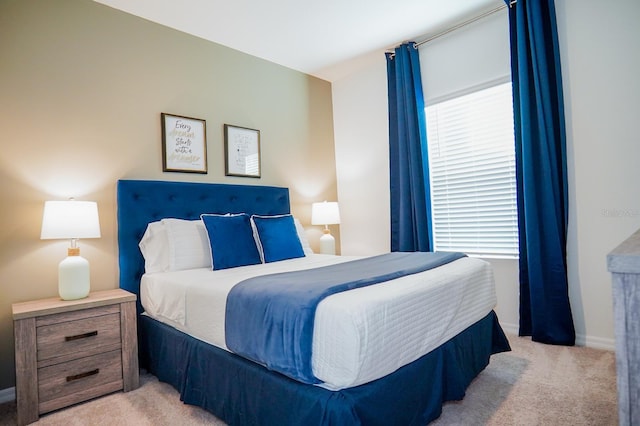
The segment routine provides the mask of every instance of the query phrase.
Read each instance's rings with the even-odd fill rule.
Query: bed
[[[213,311],[214,321],[220,310],[214,309],[217,300],[216,295],[209,299],[190,289],[192,295],[188,305],[185,291],[177,290],[180,310],[163,310],[162,297],[155,299],[149,293],[166,294],[158,290],[163,284],[148,284],[148,278],[155,274],[145,274],[145,261],[138,246],[149,224],[168,218],[195,220],[203,213],[221,215],[240,212],[268,217],[290,214],[288,189],[279,187],[130,180],[120,180],[118,184],[118,230],[120,286],[138,295],[140,365],[178,390],[184,402],[202,407],[231,425],[270,424],[286,425],[303,424],[423,425],[439,416],[443,402],[462,399],[468,385],[488,364],[491,354],[509,350],[509,345],[492,309],[486,310],[487,297],[473,279],[463,286],[473,292],[454,307],[455,317],[463,317],[482,299],[484,312],[479,319],[465,318],[450,328],[451,318],[436,324],[448,323],[438,334],[434,348],[422,348],[425,354],[411,355],[398,366],[380,366],[377,361],[360,369],[319,373],[318,383],[307,383],[230,352],[221,337],[209,328],[192,329],[190,320],[181,319],[181,312]],[[350,259],[331,256],[309,255],[302,258],[245,267],[250,270],[268,266],[271,273],[292,267],[301,269],[333,262],[340,263]],[[327,297],[338,302],[318,304],[318,313],[328,304],[326,315],[342,326],[347,322],[336,317],[340,307],[355,303],[343,298],[354,290]],[[169,274],[177,283],[164,284],[167,288],[179,289],[187,274],[197,282],[217,271],[189,270],[182,274]],[[318,346],[314,336],[313,357],[326,350],[324,357],[340,357],[345,340]],[[476,259],[455,259],[472,269],[483,266]],[[326,328],[324,334],[335,339],[346,327]],[[382,283],[357,291],[377,292]],[[440,303],[436,301],[426,312],[435,311]],[[149,312],[144,312],[141,300],[146,300]],[[410,351],[402,349],[399,354],[403,356]],[[396,354],[385,358],[399,358]]]

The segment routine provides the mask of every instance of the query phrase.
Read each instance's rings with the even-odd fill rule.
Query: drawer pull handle
[[[89,371],[75,375],[69,376],[66,377],[66,381],[69,382],[98,374],[99,373],[99,369],[96,369]]]
[[[71,341],[86,338],[99,335],[98,334],[98,331],[94,331],[86,333],[72,336],[67,336],[65,337],[65,341]]]

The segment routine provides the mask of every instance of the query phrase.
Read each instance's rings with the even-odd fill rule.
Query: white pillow
[[[188,269],[205,268],[212,268],[208,235],[202,220],[163,219],[161,221],[166,230],[169,252],[169,271],[176,271]]]
[[[145,261],[145,273],[165,272],[169,270],[169,255],[167,234],[163,224],[159,221],[148,224],[145,232],[139,244],[140,249]]]
[[[307,256],[314,253],[310,246],[310,245],[306,236],[306,232],[298,219],[294,217],[294,223],[297,231],[298,237],[302,246],[305,256]]]
[[[201,220],[164,219],[160,221],[149,223],[139,245],[141,251],[145,260],[145,273],[176,271],[184,269],[203,268],[212,268],[211,253],[207,232]],[[305,255],[313,254],[304,229],[299,220],[294,217],[295,226]]]

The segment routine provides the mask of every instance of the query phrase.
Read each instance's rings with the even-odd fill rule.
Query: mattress
[[[321,302],[316,310],[312,352],[312,366],[314,375],[324,382],[320,385],[332,391],[356,386],[378,379],[419,358],[442,344],[488,314],[497,304],[492,270],[489,264],[481,259],[466,257],[437,268],[375,285],[331,295]],[[226,350],[224,331],[226,298],[229,291],[237,282],[259,275],[314,268],[356,259],[348,256],[334,256],[314,254],[301,258],[216,271],[201,269],[145,274],[141,281],[141,301],[146,314],[196,338]]]

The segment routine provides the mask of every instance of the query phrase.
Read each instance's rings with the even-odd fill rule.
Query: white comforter
[[[316,312],[312,354],[313,374],[324,382],[321,386],[334,390],[360,385],[384,376],[428,353],[489,313],[497,305],[492,270],[488,263],[479,259],[466,257],[435,269],[390,281],[329,296],[319,304]],[[357,259],[355,257],[319,255],[314,254],[303,258],[217,271],[203,269],[147,274],[141,278],[141,301],[146,314],[206,342],[227,350],[224,333],[226,297],[231,288],[240,281],[258,275],[313,268]]]

